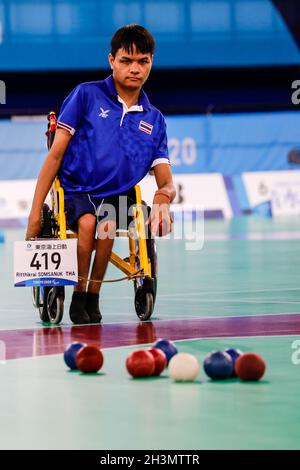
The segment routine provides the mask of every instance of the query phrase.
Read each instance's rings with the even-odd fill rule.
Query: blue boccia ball
[[[244,353],[240,350],[236,348],[229,348],[225,350],[225,353],[229,354],[231,356],[233,364],[233,371],[231,375],[231,377],[235,377],[237,376],[235,370],[234,365],[235,367],[235,363],[239,356],[243,354]]]
[[[166,339],[159,339],[153,344],[153,348],[156,348],[162,350],[165,354],[167,359],[167,363],[169,363],[170,359],[176,354],[178,353],[178,351],[175,344],[173,342]]]
[[[64,360],[66,364],[70,369],[75,370],[77,369],[76,362],[76,355],[79,350],[86,345],[85,343],[77,342],[73,342],[66,347],[64,354]]]
[[[214,351],[209,354],[205,357],[203,365],[205,373],[213,380],[223,380],[231,376],[233,369],[233,362],[231,357],[228,353],[220,351]]]

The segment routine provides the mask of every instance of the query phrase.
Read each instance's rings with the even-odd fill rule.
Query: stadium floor
[[[299,449],[300,409],[298,405],[299,369],[294,360],[300,338],[300,258],[298,218],[274,219],[247,217],[228,221],[205,221],[205,241],[202,250],[187,250],[185,240],[158,240],[159,274],[158,298],[152,320],[141,324],[134,313],[132,285],[128,282],[104,285],[101,303],[103,326],[72,326],[67,315],[71,289],[67,289],[65,314],[61,326],[43,326],[32,306],[29,288],[13,288],[13,241],[23,239],[24,230],[4,230],[5,243],[0,244],[0,324],[1,376],[0,407],[1,415],[0,448],[9,449]],[[130,378],[125,368],[126,356],[139,345],[146,347],[159,337],[175,340],[180,352],[191,352],[202,362],[208,352],[230,346],[262,354],[267,364],[265,376],[259,383],[241,382],[235,379],[212,383],[201,368],[197,382],[181,384],[172,382],[166,370],[161,377],[135,380]],[[102,346],[104,357],[104,366],[99,374],[89,375],[68,371],[61,357],[66,344],[74,340],[81,340]],[[117,249],[126,256],[126,243],[119,239]],[[119,273],[110,267],[107,278],[117,277]]]

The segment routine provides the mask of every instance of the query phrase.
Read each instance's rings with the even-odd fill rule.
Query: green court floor
[[[293,337],[274,337],[270,338],[248,338],[200,340],[177,342],[179,351],[193,353],[201,362],[209,351],[234,346],[244,350],[257,352],[265,358],[267,365],[265,377],[258,383],[241,382],[236,379],[219,382],[210,381],[201,368],[199,379],[193,383],[175,383],[169,378],[167,370],[161,378],[131,379],[125,368],[125,358],[133,348],[112,349],[104,351],[105,362],[101,374],[86,375],[76,372],[69,372],[63,362],[61,355],[14,360],[9,365],[1,366],[1,435],[0,448],[5,449],[211,449],[299,449],[300,409],[299,405],[300,365],[292,365],[291,358]]]
[[[203,338],[199,332],[199,339],[176,341],[179,351],[193,353],[201,362],[209,351],[234,346],[246,351],[254,351],[263,356],[267,364],[266,374],[259,383],[243,383],[237,380],[214,382],[207,379],[202,368],[197,383],[173,384],[166,370],[161,378],[132,380],[125,369],[125,358],[136,346],[117,347],[104,350],[105,363],[102,372],[93,376],[67,371],[60,354],[41,356],[37,345],[33,343],[31,349],[33,357],[7,360],[1,354],[0,363],[1,386],[0,391],[0,449],[256,449],[300,449],[300,408],[299,404],[300,366],[292,363],[293,342],[300,339],[299,334],[292,331],[290,336],[265,336],[245,337],[242,330],[233,338]],[[207,317],[214,321],[228,316],[234,324],[240,317],[251,316],[255,325],[256,316],[276,314],[283,316],[289,313],[300,313],[300,226],[298,218],[284,218],[279,220],[249,217],[230,221],[205,221],[205,245],[200,251],[187,251],[185,240],[158,240],[159,272],[159,289],[156,307],[152,319],[154,326],[162,320],[197,319]],[[23,238],[24,230],[8,228],[5,232],[6,242],[0,246],[0,328],[1,332],[36,330],[43,327],[32,306],[29,288],[13,288],[13,242]],[[132,285],[128,282],[104,285],[101,302],[104,324],[137,324],[137,318],[134,311]],[[67,289],[65,312],[62,327],[71,325],[68,314],[71,289]],[[118,241],[115,247],[127,256],[127,246],[124,241]],[[107,278],[119,277],[121,273],[110,267]]]

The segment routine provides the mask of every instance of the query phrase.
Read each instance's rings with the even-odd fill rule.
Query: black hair
[[[135,45],[137,51],[141,53],[149,53],[152,55],[154,52],[155,46],[155,42],[151,34],[148,30],[141,26],[136,24],[129,24],[117,30],[111,40],[111,53],[114,58],[119,49],[122,48],[129,54],[133,54]]]

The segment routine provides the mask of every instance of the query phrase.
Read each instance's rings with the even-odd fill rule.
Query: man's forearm
[[[32,204],[31,216],[35,216],[39,217],[44,201],[58,172],[61,162],[61,161],[57,159],[53,159],[50,154],[49,154],[40,172],[37,182]]]
[[[43,203],[59,170],[65,151],[72,136],[67,131],[59,129],[56,132],[55,139],[53,144],[43,165],[38,178],[34,195],[30,216],[35,219],[39,218]]]

